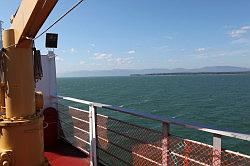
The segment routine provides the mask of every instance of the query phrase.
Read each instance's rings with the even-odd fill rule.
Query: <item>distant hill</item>
[[[232,72],[230,73],[239,72],[243,72],[250,71],[250,68],[237,67],[231,66],[211,66],[209,67],[205,67],[194,69],[177,68],[173,69],[123,69],[103,70],[95,70],[91,71],[89,70],[73,71],[75,72],[59,73],[56,75],[59,77],[86,77],[105,76],[127,76],[135,74],[143,75],[145,74],[164,73],[217,73]]]

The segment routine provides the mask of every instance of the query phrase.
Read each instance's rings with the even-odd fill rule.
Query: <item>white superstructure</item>
[[[53,98],[50,97],[53,96],[57,96],[57,92],[56,75],[56,71],[55,56],[56,56],[53,51],[49,51],[47,55],[42,55],[41,58],[43,72],[43,76],[41,80],[39,80],[36,84],[36,89],[37,91],[41,91],[43,93],[44,101],[44,108],[52,107],[56,109],[57,109],[57,107],[56,103],[57,99]]]

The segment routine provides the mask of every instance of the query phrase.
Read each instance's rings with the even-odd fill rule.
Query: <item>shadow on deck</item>
[[[89,159],[88,155],[87,155],[76,148],[74,147],[70,144],[64,141],[60,140],[58,140],[56,146],[55,146],[51,148],[46,148],[45,151],[45,155],[47,158],[49,162],[49,165],[54,166],[73,166],[71,165],[78,166],[89,166]]]

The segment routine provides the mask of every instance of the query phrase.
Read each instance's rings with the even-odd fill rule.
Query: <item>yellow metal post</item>
[[[2,82],[0,84],[0,112],[5,112],[5,84],[6,83]]]
[[[2,114],[5,110],[5,86],[4,79],[3,81],[1,77],[0,86],[0,113],[2,110]],[[2,47],[2,22],[0,19],[0,50]],[[2,61],[3,60],[2,58],[4,57],[1,57]]]
[[[14,29],[11,29],[3,31],[3,47],[8,48],[6,54],[7,55],[6,62],[6,70],[5,74],[6,80],[6,118],[19,117],[23,117],[35,114],[35,88],[33,74],[33,65],[31,41],[29,43],[30,46],[27,48],[11,47],[9,48],[7,47],[13,45],[15,41],[14,38]]]
[[[34,38],[39,30],[54,7],[58,0],[21,0],[20,5],[15,15],[11,21],[11,28],[3,31],[3,47],[5,50],[5,56],[4,60],[6,68],[4,72],[5,78],[5,89],[1,89],[0,101],[0,105],[5,107],[6,112],[5,115],[1,116],[0,125],[0,165],[29,166],[45,165],[43,153],[44,152],[43,137],[43,115],[35,110],[42,107],[41,94],[36,95],[37,100],[35,103],[35,88],[33,68],[32,41],[28,39]],[[2,91],[6,92],[3,95]]]
[[[29,166],[44,165],[43,146],[43,116],[36,113],[35,106],[35,90],[33,74],[33,63],[31,41],[26,41],[26,46],[24,47],[15,46],[9,47],[15,43],[14,29],[9,29],[4,31],[3,32],[3,47],[6,48],[6,55],[5,59],[6,67],[5,73],[6,83],[6,98],[5,102],[6,108],[6,114],[3,120],[0,124],[1,131],[0,140],[0,152],[11,151],[10,161],[5,161],[17,166]]]

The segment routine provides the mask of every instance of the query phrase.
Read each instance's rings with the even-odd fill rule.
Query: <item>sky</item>
[[[197,68],[207,66],[233,66],[246,67],[250,68],[250,0],[244,0],[171,0],[87,0],[73,11],[64,19],[53,27],[49,32],[58,33],[59,37],[58,48],[54,50],[56,54],[57,72],[60,73],[82,70],[136,69],[167,68],[171,69],[176,68]],[[4,21],[4,28],[8,29],[10,16],[15,13],[20,0],[1,0],[0,5],[0,20]],[[42,30],[47,27],[73,5],[78,0],[59,0],[57,5],[41,29]],[[45,40],[45,36],[36,40],[36,47],[46,54],[48,50],[44,47]]]

